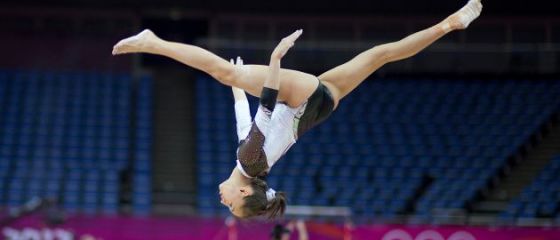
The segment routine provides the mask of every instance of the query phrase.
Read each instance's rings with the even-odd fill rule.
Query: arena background
[[[112,46],[121,39],[148,27],[163,38],[203,46],[225,58],[242,56],[246,63],[266,64],[271,51],[279,39],[296,29],[303,28],[305,33],[283,62],[284,67],[320,74],[374,45],[399,39],[437,22],[461,7],[465,1],[355,1],[172,1],[168,0],[106,1],[81,0],[67,1],[3,0],[0,5],[0,178],[1,233],[5,239],[268,239],[275,222],[235,220],[219,203],[216,186],[228,176],[235,163],[235,127],[231,92],[208,76],[163,57],[143,55],[111,57]],[[560,239],[560,129],[558,116],[560,103],[560,19],[555,1],[484,0],[483,14],[465,31],[451,33],[413,58],[384,66],[343,102],[329,120],[306,135],[273,169],[268,183],[276,189],[287,191],[290,202],[287,216],[278,223],[287,224],[293,220],[304,220],[311,239]]]

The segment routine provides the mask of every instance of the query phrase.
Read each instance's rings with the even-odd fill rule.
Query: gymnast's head
[[[266,182],[258,178],[248,179],[248,183],[237,183],[228,179],[219,185],[219,190],[222,204],[229,208],[229,209],[233,215],[239,218],[249,218],[263,215],[270,219],[273,219],[282,215],[283,215],[286,207],[286,197],[284,192],[277,192],[267,186]]]

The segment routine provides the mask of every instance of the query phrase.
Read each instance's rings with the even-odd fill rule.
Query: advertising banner
[[[64,223],[56,225],[47,225],[41,216],[29,216],[2,227],[2,238],[18,240],[79,240],[120,239],[160,239],[164,240],[189,239],[214,240],[270,239],[270,232],[275,224],[268,222],[259,222],[241,221],[231,218],[227,221],[223,219],[155,217],[99,216],[75,216],[67,217]],[[397,240],[560,240],[560,228],[532,228],[510,227],[493,228],[485,227],[459,227],[392,225],[360,225],[352,227],[323,223],[307,222],[306,227],[309,233],[309,239],[329,240],[334,239],[356,240],[360,239]],[[297,233],[292,233],[291,239],[297,239]]]

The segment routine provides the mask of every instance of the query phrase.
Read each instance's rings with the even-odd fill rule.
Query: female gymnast
[[[204,49],[191,45],[162,40],[149,30],[145,30],[134,36],[122,40],[113,47],[113,54],[138,53],[147,53],[165,56],[207,73],[225,85],[232,86],[234,94],[238,136],[240,142],[237,152],[237,165],[233,170],[231,176],[219,186],[221,201],[236,216],[242,218],[264,215],[273,218],[283,214],[286,204],[285,194],[267,187],[266,182],[259,178],[265,175],[276,162],[296,141],[303,133],[326,119],[336,107],[339,101],[348,94],[370,75],[384,64],[411,57],[451,31],[464,29],[481,14],[482,6],[479,0],[470,0],[465,6],[436,25],[410,35],[398,41],[376,46],[361,53],[349,61],[318,76],[298,71],[280,68],[280,60],[301,34],[301,29],[282,40],[272,53],[269,66],[257,65],[242,65],[239,58],[237,64],[233,64]],[[260,96],[260,103],[255,119],[251,121],[244,91],[254,96]]]

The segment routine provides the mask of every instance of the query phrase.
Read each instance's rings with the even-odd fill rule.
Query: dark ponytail
[[[244,197],[245,203],[243,206],[244,217],[248,218],[262,215],[266,215],[268,219],[273,219],[279,217],[283,215],[287,204],[286,194],[283,192],[276,192],[275,197],[268,201],[267,198],[266,193],[269,189],[265,181],[258,178],[252,178],[250,185],[252,188],[254,193],[252,195]]]

